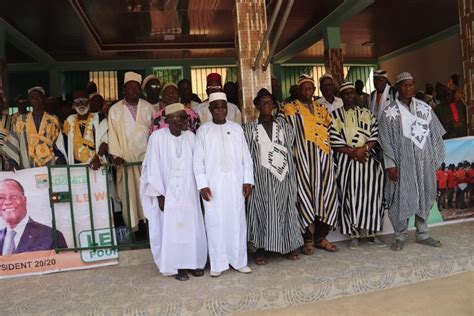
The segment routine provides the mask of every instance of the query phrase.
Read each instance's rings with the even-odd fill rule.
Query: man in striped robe
[[[444,160],[445,156],[444,144],[442,138],[445,131],[431,107],[423,101],[414,98],[415,90],[414,80],[410,73],[404,72],[396,77],[396,86],[399,93],[399,97],[385,109],[380,121],[379,140],[384,152],[385,166],[387,176],[385,192],[385,198],[389,207],[389,217],[395,231],[395,240],[391,247],[395,251],[403,250],[409,218],[415,214],[416,236],[417,242],[426,245],[437,247],[441,246],[441,242],[430,237],[427,222],[430,210],[436,200],[437,195],[436,178],[436,171]]]
[[[378,125],[375,117],[368,109],[356,105],[357,99],[354,87],[351,82],[341,84],[340,91],[344,106],[331,113],[332,119],[332,125],[330,131],[331,146],[334,152],[338,190],[339,205],[341,209],[341,229],[343,234],[350,235],[351,239],[349,246],[352,249],[358,249],[361,235],[366,234],[369,244],[377,245],[381,247],[386,246],[383,242],[375,237],[375,233],[382,229],[383,217],[382,199],[383,195],[383,171],[382,162],[375,157],[378,135]]]
[[[277,107],[276,98],[266,89],[261,89],[254,100],[254,104],[258,109],[260,114],[258,118],[244,125],[244,133],[252,155],[255,182],[252,193],[247,204],[247,214],[248,240],[251,246],[257,249],[255,256],[256,263],[260,265],[266,264],[265,250],[285,254],[288,259],[296,261],[299,257],[295,250],[303,245],[296,204],[296,180],[295,167],[292,156],[292,147],[295,137],[294,132],[283,118],[274,119],[272,113]]]
[[[0,89],[0,171],[10,171],[18,167],[19,157],[19,148],[18,140],[15,134],[12,130],[13,125],[12,121],[12,117],[8,113],[8,107],[4,101],[3,96]]]
[[[296,164],[297,194],[297,208],[299,212],[301,225],[305,229],[303,254],[313,254],[313,239],[315,247],[324,249],[332,252],[337,251],[337,247],[328,241],[326,237],[331,228],[335,226],[338,215],[337,191],[336,187],[333,157],[329,142],[329,128],[331,121],[327,107],[312,100],[315,89],[313,77],[302,75],[299,79],[299,99],[291,103],[284,104],[283,112],[286,120],[295,131],[296,135],[293,151]],[[314,224],[314,237],[309,226]]]

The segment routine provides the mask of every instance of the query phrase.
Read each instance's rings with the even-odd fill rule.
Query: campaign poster
[[[51,184],[48,179],[48,169],[44,167],[10,172],[0,172],[0,278],[47,273],[118,264],[118,251],[111,246],[115,243],[115,234],[109,215],[106,181],[106,173],[102,170],[94,171],[87,168],[71,168],[69,178],[66,168],[51,168]],[[50,202],[49,185],[60,199],[54,205],[54,214],[56,230],[56,236],[54,236],[53,221],[53,212]],[[92,247],[94,243],[102,248],[95,250],[65,250]],[[60,251],[55,251],[55,237]],[[86,185],[89,180],[90,188]],[[68,178],[70,182],[70,192]]]

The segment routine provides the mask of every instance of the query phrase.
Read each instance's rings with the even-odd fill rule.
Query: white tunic
[[[334,96],[334,100],[333,103],[330,103],[323,95],[321,98],[317,100],[317,103],[325,105],[329,112],[330,113],[334,111],[339,108],[343,107],[343,102],[341,98]]]
[[[243,196],[243,183],[253,184],[253,163],[246,140],[241,126],[233,122],[229,121],[221,125],[216,124],[211,121],[203,125],[198,129],[196,147],[194,158],[194,168],[198,189],[209,187],[212,195],[209,202],[204,201],[206,226],[208,238],[209,254],[212,272],[221,272],[228,269],[230,264],[235,270],[247,266],[247,235],[245,211],[245,200]]]
[[[207,259],[207,242],[197,188],[193,172],[193,153],[195,145],[195,135],[188,131],[184,132],[178,137],[171,134],[167,127],[154,132],[149,139],[146,155],[143,164],[140,189],[140,193],[145,215],[149,221],[150,246],[156,265],[164,276],[177,274],[177,269],[203,269]],[[160,210],[157,197],[161,195],[165,197],[164,211]]]

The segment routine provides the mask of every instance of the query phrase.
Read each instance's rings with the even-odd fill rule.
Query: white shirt
[[[15,249],[17,248],[24,231],[29,220],[29,216],[25,216],[16,226],[16,227],[12,229],[7,224],[6,228],[6,232],[3,247],[3,252],[5,252],[8,246],[9,246],[7,242],[6,238],[9,234],[9,230],[13,230],[16,234],[14,238]]]
[[[334,95],[334,99],[333,103],[330,103],[323,95],[321,98],[317,100],[317,102],[326,106],[329,112],[330,113],[334,111],[339,108],[343,107],[343,103],[342,99],[335,96]]]

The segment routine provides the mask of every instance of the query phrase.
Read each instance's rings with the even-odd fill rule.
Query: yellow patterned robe
[[[329,138],[329,130],[331,123],[331,117],[326,107],[313,100],[313,113],[303,104],[298,100],[284,105],[283,112],[287,121],[293,128],[296,134],[295,142],[293,146],[293,150],[297,173],[296,175],[298,191],[297,194],[297,208],[300,214],[300,221],[303,228],[307,227],[314,222],[317,217],[323,222],[333,227],[336,225],[338,204],[333,158]]]
[[[33,113],[29,113],[25,116],[19,117],[15,125],[15,132],[20,136],[20,147],[26,147],[27,153],[30,161],[29,166],[23,164],[24,168],[40,167],[50,164],[54,164],[55,157],[54,148],[55,143],[60,133],[60,125],[57,117],[44,111],[39,128],[39,129],[36,128],[33,116]]]

